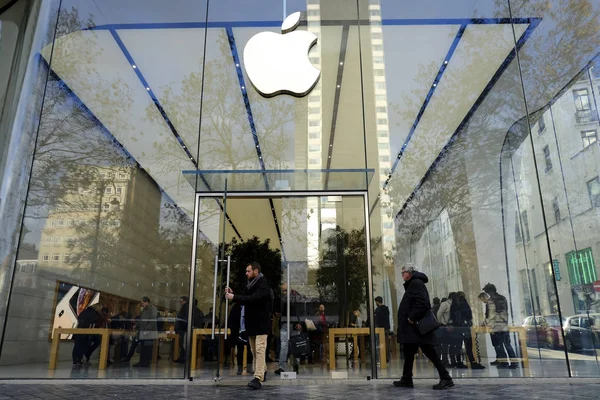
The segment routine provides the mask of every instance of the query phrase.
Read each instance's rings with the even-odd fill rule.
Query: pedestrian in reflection
[[[448,297],[441,302],[438,310],[436,316],[441,326],[437,334],[440,339],[441,357],[444,366],[449,367],[453,366],[452,357],[454,347],[454,343],[452,335],[452,329],[450,325],[451,318],[450,315],[450,311],[453,300],[455,296],[455,292],[450,292]]]
[[[247,384],[251,389],[261,389],[261,382],[265,382],[267,373],[266,366],[266,351],[267,339],[270,328],[270,316],[272,308],[272,292],[264,276],[260,271],[261,268],[259,263],[255,261],[247,265],[246,270],[246,275],[248,282],[241,295],[233,293],[232,289],[227,286],[225,298],[234,301],[242,306],[241,315],[243,316],[256,366],[253,380]]]
[[[476,362],[472,347],[473,347],[471,332],[472,322],[472,311],[466,299],[465,293],[461,291],[456,293],[455,302],[451,305],[452,324],[457,341],[456,345],[458,352],[455,368],[469,368],[461,361],[461,351],[464,343],[465,347],[465,351],[468,358],[471,369],[484,369],[486,368],[477,362]]]
[[[446,389],[454,386],[453,380],[439,358],[434,346],[436,342],[433,330],[422,335],[417,328],[417,323],[426,316],[431,309],[429,294],[425,285],[428,281],[428,277],[422,273],[417,271],[415,267],[410,264],[402,267],[402,276],[405,282],[404,286],[405,292],[399,306],[397,317],[398,323],[398,333],[397,338],[399,343],[403,344],[405,361],[401,380],[393,382],[394,386],[414,388],[412,377],[414,358],[420,347],[423,353],[434,365],[438,372],[440,380],[438,384],[434,385],[433,389],[437,390]]]
[[[185,336],[187,332],[189,307],[188,304],[188,296],[180,296],[180,309],[177,315],[175,325],[175,330],[179,337],[179,353],[180,355],[178,359],[173,362],[180,363],[184,363],[186,358],[185,347]]]
[[[498,363],[496,364],[497,368],[505,368],[514,369],[518,368],[518,363],[515,352],[511,344],[508,326],[508,305],[506,297],[497,293],[496,286],[488,282],[482,290],[489,296],[486,305],[486,319],[485,323],[492,331],[491,335],[493,344],[496,350],[497,359]]]
[[[297,312],[296,301],[294,301],[295,296],[290,296],[289,313],[289,317],[287,312],[288,308],[287,296],[286,293],[288,288],[287,283],[283,283],[281,287],[282,298],[279,303],[281,306],[281,313],[279,330],[280,344],[280,350],[278,359],[279,367],[274,373],[278,375],[286,371],[288,355],[292,363],[293,372],[299,373],[299,358],[289,351],[289,341],[289,337],[298,335],[302,333],[302,326]],[[289,336],[288,338],[288,321],[290,328]]]

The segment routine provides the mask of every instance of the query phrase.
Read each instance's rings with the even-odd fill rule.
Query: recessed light
[[[150,88],[148,87],[145,88],[147,89],[145,90],[150,91]]]
[[[444,60],[444,64],[447,65],[448,63],[447,59],[445,62]]]
[[[137,67],[135,64],[131,66],[134,68],[135,70]]]

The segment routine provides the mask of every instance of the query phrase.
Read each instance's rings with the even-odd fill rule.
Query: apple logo
[[[312,33],[305,31],[291,32],[296,29],[300,21],[301,12],[295,12],[287,17],[281,26],[282,34],[271,32],[262,32],[257,34],[250,39],[244,49],[244,63],[249,80],[259,94],[265,97],[272,97],[283,93],[301,97],[307,95],[315,86],[320,76],[320,71],[311,64],[308,55],[308,51],[317,41],[317,36]]]

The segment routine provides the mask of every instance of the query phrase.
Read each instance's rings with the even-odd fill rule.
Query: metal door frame
[[[368,190],[360,190],[358,191],[286,191],[276,192],[272,191],[252,192],[222,192],[196,193],[194,205],[194,225],[192,249],[190,275],[190,280],[188,302],[193,303],[195,291],[196,263],[196,258],[199,222],[199,206],[201,198],[224,198],[225,200],[229,198],[271,198],[306,197],[345,196],[362,197],[364,208],[368,282],[368,306],[371,349],[371,361],[372,377],[377,379],[377,373],[376,350],[375,329],[374,312],[372,262],[370,223],[369,215],[368,194]],[[184,372],[184,379],[193,380],[191,368],[191,340],[193,326],[189,321],[192,321],[192,314],[195,307],[188,307],[188,322],[186,337],[186,344],[187,354]]]

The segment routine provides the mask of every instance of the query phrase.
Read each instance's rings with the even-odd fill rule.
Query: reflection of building
[[[58,203],[48,215],[40,240],[39,262],[42,267],[52,270],[63,268],[69,269],[76,268],[90,269],[102,261],[101,253],[110,242],[115,246],[121,233],[122,217],[127,214],[123,212],[135,196],[132,177],[130,169],[91,167],[82,169],[88,176],[75,184],[68,192],[63,194]],[[100,238],[104,239],[102,244]]]
[[[557,284],[563,312],[569,315],[589,311],[599,312],[599,294],[593,290],[592,285],[598,278],[596,263],[600,254],[600,246],[594,238],[598,230],[597,222],[600,193],[598,131],[599,127],[597,106],[599,81],[586,71],[532,122],[532,133],[543,196],[545,220],[553,254],[553,266],[541,258],[534,258],[535,251],[546,248],[546,237],[544,233],[544,223],[535,211],[540,205],[538,196],[532,196],[527,185],[519,186],[519,211],[515,216],[515,232],[519,261],[520,290],[525,302],[524,314],[550,314],[558,311],[552,273],[554,268],[557,274]],[[522,161],[524,174],[532,170],[526,161]],[[528,141],[521,146],[530,150]]]

